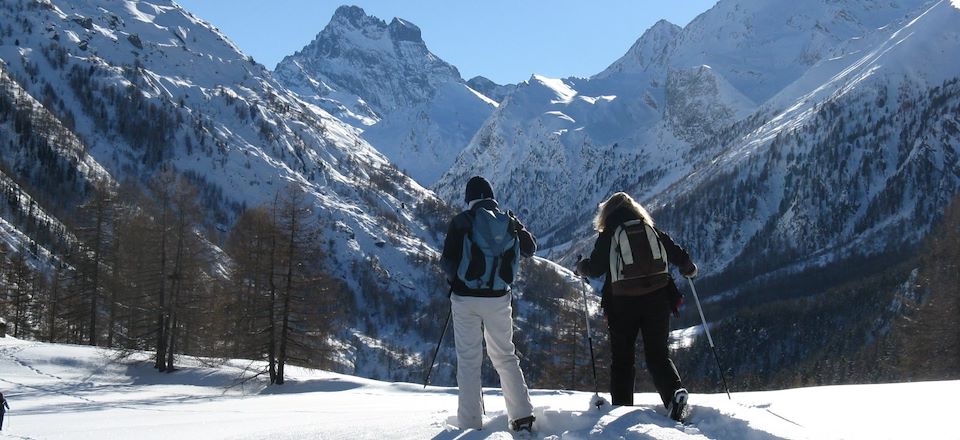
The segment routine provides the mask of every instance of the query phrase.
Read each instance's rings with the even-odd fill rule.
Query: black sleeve
[[[537,241],[533,234],[526,229],[523,224],[518,222],[517,225],[517,231],[520,247],[521,256],[528,258],[532,257],[535,253],[537,249]]]
[[[453,218],[449,224],[447,233],[445,237],[443,250],[441,257],[441,265],[448,281],[456,279],[456,274],[462,255],[463,240],[466,229],[463,224],[468,223],[465,213],[461,213]]]
[[[682,269],[688,267],[692,262],[690,257],[687,251],[675,243],[669,235],[662,231],[654,227],[665,249],[670,263]]]
[[[597,237],[591,256],[581,262],[578,266],[582,275],[594,278],[602,276],[608,271],[609,266],[610,240],[609,234],[600,233]]]

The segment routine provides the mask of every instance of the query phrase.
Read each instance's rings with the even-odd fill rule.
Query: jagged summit
[[[331,20],[331,24],[337,23],[347,25],[351,27],[359,29],[369,24],[374,24],[379,23],[385,26],[386,24],[381,20],[375,17],[367,15],[365,11],[360,7],[352,5],[344,5],[337,8]]]
[[[383,20],[366,14],[363,9],[355,6],[341,6],[336,11],[329,24],[305,47],[293,55],[285,57],[276,67],[275,74],[301,96],[329,107],[330,102],[324,99],[331,99],[350,110],[374,121],[393,110],[427,101],[433,96],[440,84],[448,82],[463,82],[457,69],[431,53],[422,39],[420,29],[406,20],[395,18],[388,24]],[[334,113],[349,120],[349,115],[335,108]],[[352,100],[342,94],[353,95],[360,100]]]
[[[395,18],[389,22],[368,15],[358,6],[342,6],[337,10],[329,24],[303,49],[283,59],[275,70],[276,77],[289,88],[307,100],[318,105],[364,132],[363,136],[401,168],[423,184],[430,184],[448,167],[496,105],[495,101],[468,86],[456,68],[431,52],[422,38],[420,28],[405,19]]]
[[[315,41],[329,40],[330,33],[336,35],[340,38],[355,39],[346,35],[353,31],[360,31],[363,38],[377,39],[386,37],[395,42],[409,42],[426,45],[422,40],[420,28],[411,22],[395,16],[389,24],[376,16],[368,15],[362,7],[345,5],[337,8],[328,25],[317,36]]]
[[[412,23],[396,17],[389,23],[389,28],[391,36],[395,41],[405,41],[425,44],[422,39],[420,28]]]
[[[638,73],[648,69],[652,65],[657,64],[662,65],[666,62],[670,48],[682,31],[682,28],[666,20],[661,19],[643,33],[626,54],[602,72],[595,77],[604,78],[614,74],[627,73]]]

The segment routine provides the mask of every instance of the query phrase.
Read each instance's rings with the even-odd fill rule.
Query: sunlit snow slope
[[[233,360],[217,366],[184,359],[184,368],[172,374],[158,373],[137,353],[122,360],[117,352],[88,347],[20,341],[9,337],[0,339],[0,389],[11,404],[0,438],[69,439],[269,438],[274,439],[445,439],[514,438],[509,431],[500,389],[485,389],[486,414],[483,431],[461,431],[456,428],[456,388],[424,388],[417,384],[380,382],[315,370],[291,369],[288,384],[266,388],[262,379],[239,381],[250,361]],[[929,423],[929,408],[950,408],[951,395],[960,392],[960,381],[928,383],[827,387],[751,393],[734,393],[731,401],[724,395],[693,395],[690,423],[686,426],[673,423],[656,403],[656,394],[647,392],[638,395],[638,406],[589,409],[590,393],[536,389],[531,393],[537,419],[535,439],[813,439],[956,438],[952,428],[942,423]]]

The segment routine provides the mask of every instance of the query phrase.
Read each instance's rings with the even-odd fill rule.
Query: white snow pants
[[[453,333],[457,348],[457,385],[459,389],[459,406],[457,410],[457,418],[461,429],[480,429],[483,423],[481,402],[480,367],[483,360],[483,339],[487,340],[487,353],[500,378],[500,383],[507,406],[507,416],[510,421],[533,415],[533,406],[530,402],[530,398],[513,342],[513,310],[510,304],[511,295],[491,298],[451,295],[450,299],[453,312]]]
[[[487,351],[492,363],[499,375],[509,421],[532,415],[533,409],[512,339],[513,331],[511,295],[491,298],[460,296],[455,294],[451,296],[455,342],[457,354],[457,380],[459,391],[458,422],[460,429],[480,429],[482,425],[481,367],[483,352],[482,340],[486,340]]]

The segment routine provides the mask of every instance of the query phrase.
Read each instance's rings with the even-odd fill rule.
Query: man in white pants
[[[457,381],[459,390],[458,421],[460,429],[482,429],[481,365],[483,354],[483,340],[486,340],[488,356],[499,375],[511,428],[515,431],[531,431],[534,420],[533,408],[512,339],[513,331],[510,283],[514,277],[511,269],[517,267],[512,256],[517,253],[523,257],[531,257],[536,250],[535,238],[512,213],[505,214],[500,211],[489,182],[477,175],[467,183],[465,194],[468,209],[455,217],[450,223],[444,245],[441,263],[451,285],[451,304],[457,353]],[[474,231],[494,229],[502,225],[507,233],[497,235],[508,247],[505,253],[485,260],[480,248],[485,248],[486,239]],[[515,242],[512,255],[509,246],[510,242]]]

